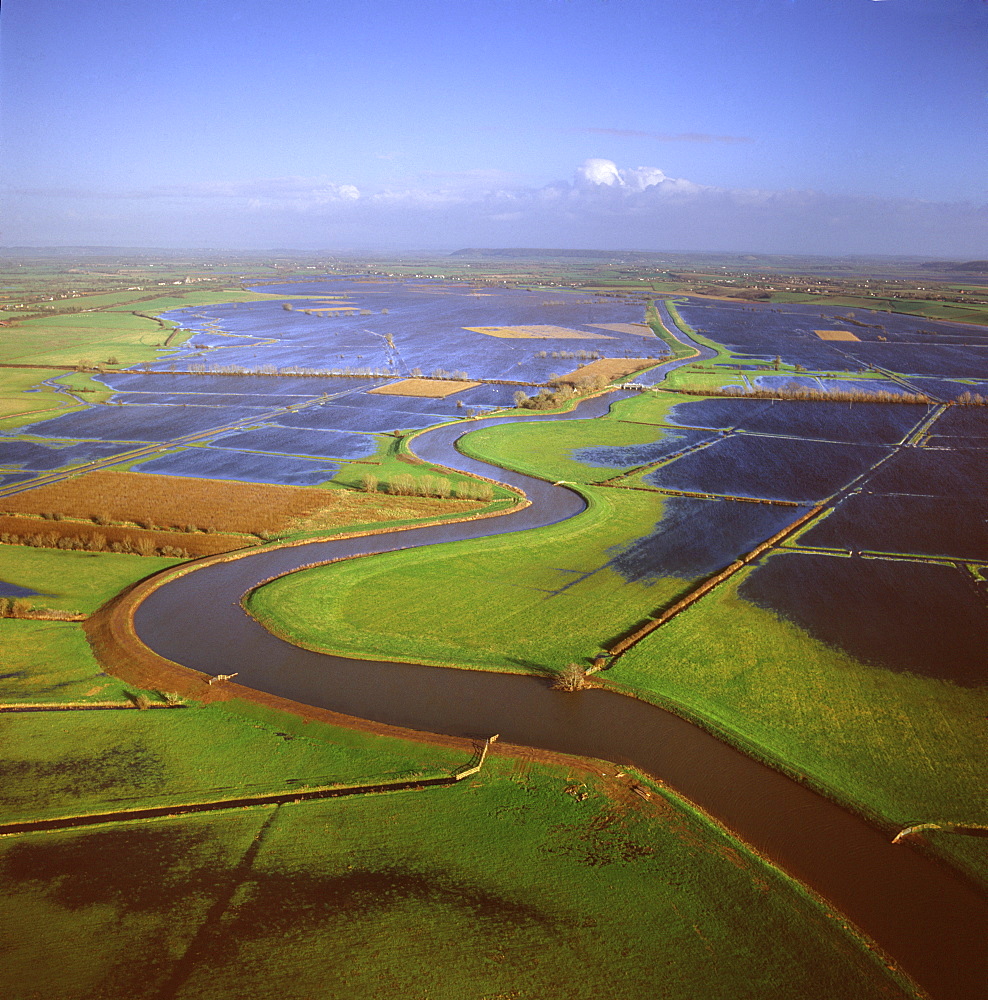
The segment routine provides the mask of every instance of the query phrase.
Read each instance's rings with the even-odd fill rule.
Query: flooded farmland
[[[887,678],[914,677],[968,693],[984,686],[986,552],[983,408],[948,402],[981,387],[984,340],[953,324],[815,307],[686,302],[679,313],[723,352],[679,334],[686,356],[669,365],[670,344],[641,324],[644,302],[563,290],[473,289],[441,282],[331,280],[268,287],[272,301],[180,309],[169,316],[193,332],[186,344],[139,370],[102,374],[106,401],[21,427],[0,439],[1,473],[8,480],[95,464],[129,463],[135,478],[165,475],[304,486],[326,485],[351,469],[349,483],[409,431],[447,424],[412,443],[420,457],[521,486],[533,505],[508,517],[423,529],[392,539],[277,550],[239,561],[219,590],[214,573],[191,573],[178,590],[170,583],[139,611],[138,628],[149,644],[177,661],[211,671],[242,672],[248,684],[385,721],[461,733],[495,727],[521,742],[636,761],[689,792],[704,785],[693,758],[673,761],[641,743],[668,744],[648,705],[634,702],[633,727],[622,724],[630,700],[612,692],[613,707],[599,717],[531,678],[486,709],[491,680],[475,671],[434,671],[425,683],[417,669],[364,661],[346,667],[282,642],[241,615],[240,596],[261,578],[336,554],[494,536],[556,523],[585,509],[578,482],[572,489],[520,477],[455,451],[456,438],[475,427],[524,420],[536,429],[543,418],[525,411],[483,416],[600,357],[656,362],[636,383],[656,390],[610,392],[577,411],[626,436],[569,436],[564,458],[582,467],[596,504],[608,504],[607,542],[586,531],[576,552],[543,557],[532,536],[514,543],[519,569],[469,559],[449,570],[449,593],[476,594],[482,629],[536,632],[547,658],[564,627],[584,630],[571,643],[582,657],[660,616],[671,601],[745,559],[725,606],[742,624],[727,657],[741,701],[757,688],[752,674],[768,661],[778,686],[800,673],[807,650],[820,662],[839,652],[841,669],[866,668]],[[796,791],[753,792],[746,819],[736,819],[736,788],[720,787],[703,799],[713,813],[741,828],[817,886],[827,886],[891,947],[915,939],[872,908],[852,878],[832,882],[827,871],[848,859],[803,867],[799,845],[807,835],[785,807]],[[714,589],[642,647],[653,682],[669,670],[664,643],[721,599]],[[670,657],[676,675],[688,676],[726,630],[722,624]],[[780,398],[704,397],[701,386],[777,391]],[[454,388],[431,395],[401,394],[401,382],[422,377]],[[861,393],[853,400],[784,398],[792,383],[822,393]],[[775,829],[749,819],[768,797],[783,803]],[[750,652],[760,633],[787,636],[784,655]],[[868,402],[868,394],[928,393],[930,403]],[[415,636],[419,602],[411,599],[393,628]],[[529,438],[525,461],[549,459],[550,446]],[[721,777],[749,773],[733,758],[709,768]],[[545,673],[546,665],[518,656],[507,667]],[[408,584],[398,567],[385,584],[392,594]],[[607,734],[637,727],[634,748]],[[612,676],[634,691],[621,660]],[[936,892],[933,888],[910,903],[918,913]],[[565,413],[549,416],[553,424],[576,423]],[[416,659],[411,645],[390,657]],[[613,600],[600,603],[605,580]],[[361,585],[356,599],[374,604]]]

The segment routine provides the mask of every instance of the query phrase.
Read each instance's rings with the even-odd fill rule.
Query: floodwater
[[[454,441],[464,430],[517,419],[506,417],[440,427],[415,441],[423,459],[499,479],[524,489],[532,506],[501,517],[254,554],[187,575],[156,591],[137,613],[138,634],[163,656],[209,673],[236,673],[245,684],[335,711],[420,730],[475,736],[499,732],[507,741],[635,765],[667,782],[833,903],[895,957],[938,1000],[984,997],[988,901],[951,873],[795,782],[728,747],[697,727],[642,702],[604,691],[554,692],[539,678],[327,657],[282,643],[241,612],[240,598],[253,584],[317,560],[524,530],[575,515],[585,507],[578,493],[490,467],[457,453]],[[366,396],[366,388],[384,380],[170,373],[164,365],[290,366],[463,370],[476,377],[534,383],[576,367],[579,350],[613,356],[664,356],[668,350],[652,333],[615,332],[606,325],[638,320],[640,306],[581,293],[502,290],[475,297],[468,288],[428,283],[330,281],[267,289],[293,295],[341,294],[360,311],[344,319],[285,311],[278,301],[182,310],[171,317],[196,330],[193,344],[149,372],[107,375],[123,406],[89,408],[19,430],[74,443],[58,450],[27,441],[3,441],[6,464],[49,470],[73,458],[127,449],[116,441],[160,441],[215,428],[207,444],[159,457],[141,467],[148,472],[306,484],[326,481],[347,457],[364,452],[373,432],[426,425],[479,408],[508,402],[517,386],[485,385],[442,401]],[[823,497],[864,473],[866,490],[889,497],[981,499],[986,483],[977,445],[984,442],[982,411],[949,409],[932,424],[928,447],[898,443],[927,408],[715,399],[675,406],[666,443],[715,438],[716,443],[651,473],[661,487],[807,502]],[[971,379],[988,375],[988,347],[966,327],[844,310],[692,302],[680,309],[688,323],[751,358],[774,358],[853,375],[873,363],[911,374],[914,386],[943,382],[980,390]],[[771,534],[795,509],[694,499],[667,501],[669,537],[660,553],[646,536],[615,555],[627,575],[702,572],[759,533]],[[886,568],[830,557],[789,554],[771,556],[749,579],[767,607],[792,599],[791,576],[811,564],[857,588],[864,572],[882,583]],[[509,340],[469,331],[478,326],[541,325],[577,330],[588,339]],[[711,514],[706,552],[677,547],[675,526],[694,510]],[[860,620],[834,615],[834,643],[867,645],[868,584],[862,591]],[[665,454],[662,441],[640,453],[598,450],[601,462],[653,461]],[[883,621],[895,625],[905,606],[901,593],[882,602]],[[860,342],[823,342],[815,329],[851,329]],[[597,416],[622,393],[582,403],[579,417]],[[813,607],[781,609],[814,629]],[[311,404],[303,410],[260,415],[299,402]],[[663,367],[638,380],[649,385],[665,376]],[[896,564],[895,579],[912,579],[906,564]],[[949,572],[920,567],[925,578]],[[873,381],[861,385],[891,388],[897,383]],[[909,582],[906,599],[923,591]],[[730,438],[714,432],[738,427]]]
[[[238,672],[241,683],[299,701],[411,729],[477,737],[499,732],[505,741],[634,765],[670,784],[796,878],[808,884],[864,930],[938,1000],[962,1000],[980,996],[988,973],[984,945],[988,931],[988,901],[955,875],[924,858],[907,844],[891,845],[889,836],[798,783],[742,754],[680,718],[634,699],[597,689],[571,694],[554,691],[540,678],[331,657],[304,650],[278,640],[240,610],[239,599],[255,583],[312,561],[519,530],[571,516],[584,508],[580,497],[568,489],[498,470],[498,477],[523,487],[533,503],[524,510],[498,518],[269,551],[188,574],[157,590],[138,610],[135,623],[141,638],[161,655],[207,673]],[[423,457],[473,472],[491,469],[461,455],[452,447],[463,427],[447,426],[425,435],[415,447]],[[608,403],[598,398],[580,406],[581,417],[599,413]]]

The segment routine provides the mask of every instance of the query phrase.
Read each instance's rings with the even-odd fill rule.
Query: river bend
[[[241,610],[241,597],[259,582],[318,561],[526,530],[577,515],[586,505],[575,491],[474,461],[455,450],[456,439],[468,429],[518,419],[501,417],[439,427],[415,438],[415,451],[425,460],[491,477],[524,490],[532,503],[524,509],[493,518],[260,551],[234,561],[210,565],[170,581],[150,594],[137,611],[134,624],[142,641],[163,657],[210,674],[239,673],[238,682],[286,698],[353,716],[422,731],[474,737],[498,733],[508,742],[636,766],[689,798],[782,869],[814,889],[862,929],[936,1000],[984,1000],[988,995],[988,900],[964,881],[906,844],[891,845],[889,835],[793,780],[743,754],[680,717],[629,697],[598,689],[568,694],[551,690],[545,680],[529,676],[348,659],[300,649],[273,636]],[[599,416],[621,393],[582,402],[575,417]],[[574,419],[573,414],[524,419]]]

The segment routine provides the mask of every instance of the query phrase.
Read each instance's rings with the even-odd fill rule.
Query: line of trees
[[[882,403],[909,404],[933,404],[935,400],[923,393],[897,393],[886,390],[869,391],[865,390],[839,390],[827,391],[807,386],[786,386],[770,389],[747,389],[729,386],[724,388],[690,387],[680,387],[670,391],[703,396],[717,396],[746,399],[776,399],[802,401]]]
[[[491,484],[481,480],[468,480],[452,483],[447,478],[429,475],[416,477],[408,473],[398,473],[385,480],[379,480],[377,476],[371,473],[365,473],[361,480],[361,489],[366,493],[385,493],[396,496],[406,496],[429,497],[440,499],[463,499],[489,501],[493,499],[493,488]]]
[[[0,534],[0,543],[25,545],[31,547],[81,551],[122,553],[144,556],[162,556],[176,558],[190,558],[190,553],[184,548],[168,545],[158,546],[153,538],[146,536],[126,537],[122,539],[109,541],[103,533],[94,533],[85,537],[79,536],[60,535],[54,532],[31,533],[23,534],[4,532]]]

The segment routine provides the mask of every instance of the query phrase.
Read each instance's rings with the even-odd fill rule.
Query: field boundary
[[[392,782],[380,782],[372,784],[289,791],[258,796],[249,796],[167,806],[150,807],[45,819],[29,820],[0,824],[0,837],[38,831],[49,831],[96,826],[119,822],[130,822],[217,811],[263,806],[293,804],[307,801],[363,794],[371,794],[420,789],[426,787],[455,785],[459,779],[454,774],[440,777],[408,779]]]
[[[717,586],[754,561],[771,548],[775,547],[826,509],[824,503],[816,506],[724,569],[707,579],[670,607],[653,618],[640,625],[608,648],[603,655],[610,658],[609,667],[613,665],[620,656],[646,636],[660,627],[695,603]]]

